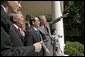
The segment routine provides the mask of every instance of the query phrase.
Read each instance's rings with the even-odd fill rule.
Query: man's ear
[[[32,21],[33,26],[34,25],[34,21]]]
[[[9,2],[8,0],[7,2]]]
[[[13,17],[14,22],[18,21],[16,19],[16,18]]]

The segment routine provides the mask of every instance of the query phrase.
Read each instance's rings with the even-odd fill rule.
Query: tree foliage
[[[64,11],[69,13],[69,16],[68,17],[64,19],[64,24],[65,32],[65,36],[83,36],[80,38],[79,38],[81,42],[82,40],[84,44],[83,38],[85,37],[83,37],[84,35],[84,1],[64,1],[64,7],[65,5],[64,9],[66,9]]]

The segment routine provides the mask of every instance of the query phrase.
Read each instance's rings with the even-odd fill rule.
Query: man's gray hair
[[[40,15],[39,18],[41,20],[43,16],[46,16],[44,15]]]

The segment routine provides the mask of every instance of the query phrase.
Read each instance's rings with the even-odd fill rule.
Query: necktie
[[[25,34],[23,30],[20,30],[21,33],[24,38]]]
[[[17,29],[19,37],[21,38],[22,36],[19,28]]]
[[[40,36],[40,34],[38,30],[36,32],[38,36],[39,38]]]
[[[48,34],[48,29],[44,24],[44,29],[47,36]]]
[[[22,29],[18,28],[18,29],[20,36],[24,37],[25,35],[24,31]]]

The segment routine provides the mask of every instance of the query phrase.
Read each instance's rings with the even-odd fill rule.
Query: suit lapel
[[[4,11],[3,7],[1,5],[1,25],[8,34],[9,34],[10,22],[8,14]]]
[[[22,37],[22,36],[19,30],[12,24],[13,27],[16,32],[16,33],[19,37],[22,41],[23,40]]]
[[[33,27],[32,28],[32,33],[34,34],[34,38],[36,38],[39,42],[40,40],[40,38]]]
[[[51,33],[50,28],[48,23],[46,25],[48,34],[49,34],[50,37],[51,35]]]
[[[40,32],[43,32],[41,33],[46,34],[44,29],[41,25],[41,27],[39,27]]]

